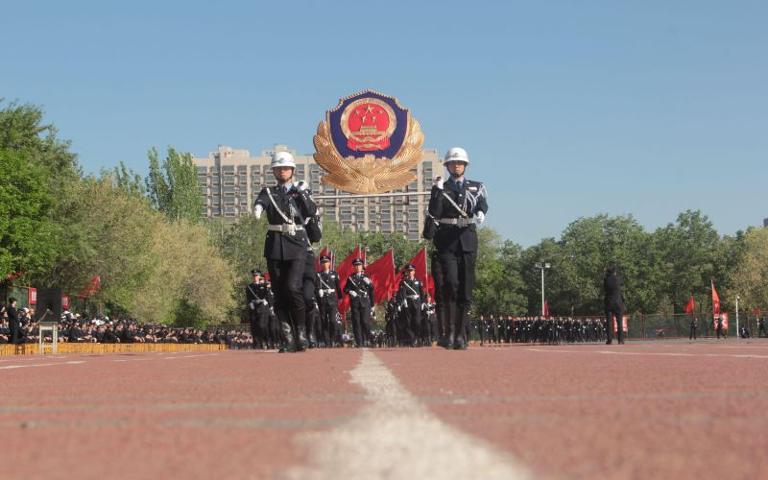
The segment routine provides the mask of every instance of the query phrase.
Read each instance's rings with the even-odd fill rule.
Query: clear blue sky
[[[79,155],[85,170],[93,173],[122,161],[143,174],[147,148],[171,146],[201,156],[223,144],[255,151],[283,142],[309,154],[318,120],[340,97],[368,87],[399,97],[422,123],[427,147],[465,146],[473,160],[469,177],[487,182],[490,196],[489,223],[506,237],[525,245],[559,234],[570,221],[599,213],[632,214],[650,230],[668,223],[683,209],[703,209],[723,234],[759,224],[768,213],[768,1],[663,1],[431,2],[223,1],[6,2],[0,14],[0,96],[41,105]]]

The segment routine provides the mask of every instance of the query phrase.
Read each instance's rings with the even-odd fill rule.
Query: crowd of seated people
[[[230,327],[211,327],[204,329],[189,327],[175,327],[159,324],[149,324],[130,319],[121,318],[111,319],[106,316],[97,316],[91,319],[65,310],[58,324],[58,341],[73,343],[161,343],[194,344],[223,344],[233,348],[250,348],[252,341],[250,333],[245,329]],[[37,343],[39,339],[39,325],[34,316],[34,311],[28,308],[22,308],[17,311],[21,329],[21,343]],[[4,309],[0,313],[0,344],[7,344],[10,340],[10,330],[7,314]],[[47,331],[45,341],[51,342],[51,334]]]

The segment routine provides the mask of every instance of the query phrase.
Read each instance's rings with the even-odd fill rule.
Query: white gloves
[[[302,192],[308,189],[308,184],[303,181],[299,181],[297,185],[298,190]]]
[[[255,310],[256,308],[256,303],[254,301],[250,301],[252,302],[249,302],[249,307],[251,310]]]
[[[478,211],[475,215],[476,219],[476,223],[479,225],[483,224],[485,219],[485,215],[482,211]]]
[[[356,291],[352,290],[349,293],[349,295],[353,297],[357,297],[358,295]]]
[[[260,219],[260,217],[263,211],[263,208],[261,204],[257,204],[254,210],[254,215],[256,219]]]
[[[321,289],[320,289],[318,294],[320,298],[323,298],[325,294],[325,290]]]
[[[442,177],[439,176],[435,178],[433,185],[439,189],[439,190],[443,190],[443,185],[444,181],[443,181]]]

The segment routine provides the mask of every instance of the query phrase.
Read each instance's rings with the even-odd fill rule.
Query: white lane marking
[[[554,349],[550,350],[546,349],[528,348],[528,351],[548,353],[576,353],[617,355],[640,356],[662,356],[685,357],[708,357],[731,358],[753,358],[768,359],[768,355],[746,354],[725,354],[703,353],[662,352],[634,352],[603,350],[574,350]]]
[[[214,356],[218,355],[218,353],[214,353],[212,354],[196,354],[192,355],[172,356],[162,358],[165,360],[184,358],[188,358],[205,357]]]
[[[421,478],[464,479],[470,478],[513,479],[530,478],[530,474],[511,457],[488,444],[443,423],[403,387],[391,371],[371,351],[363,350],[361,361],[351,373],[352,381],[362,387],[371,403],[341,426],[330,431],[302,434],[298,440],[310,454],[309,464],[288,470],[284,476],[291,479],[417,479]]]
[[[1,370],[12,369],[24,368],[39,367],[43,367],[61,365],[73,365],[87,363],[84,361],[69,361],[65,362],[48,363],[34,364],[28,364],[12,365],[4,366],[0,367]]]

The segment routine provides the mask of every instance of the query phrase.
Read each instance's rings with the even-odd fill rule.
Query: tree
[[[714,277],[717,270],[720,237],[707,216],[698,211],[687,210],[678,215],[676,222],[656,231],[654,235],[659,254],[658,265],[662,272],[661,277],[660,289],[670,295],[676,311],[681,311],[692,293],[703,299],[708,296],[710,281]]]
[[[6,107],[0,110],[0,149],[12,151],[22,154],[30,162],[40,167],[40,172],[44,172],[49,187],[55,201],[57,192],[69,182],[79,179],[81,174],[75,154],[70,151],[70,142],[57,139],[57,130],[54,125],[43,123],[43,111],[37,106],[12,102]],[[0,104],[4,99],[0,98]]]
[[[53,234],[55,230],[49,216],[52,200],[47,187],[47,176],[41,167],[29,161],[24,153],[12,150],[0,149],[0,279],[4,279],[9,273],[20,272],[35,274],[45,271],[51,263],[53,254],[56,248],[56,239]]]
[[[168,146],[167,155],[161,167],[157,150],[153,148],[148,152],[149,164],[149,174],[146,180],[147,191],[152,205],[157,209],[165,214],[170,221],[177,221],[183,219],[193,222],[199,222],[201,218],[201,210],[203,206],[196,170],[190,153],[180,153]]]
[[[741,304],[747,311],[757,308],[765,309],[768,305],[768,228],[750,228],[743,237],[743,253],[735,267],[730,273],[729,279],[730,287],[724,291],[723,299],[734,298],[738,294],[741,298]]]

